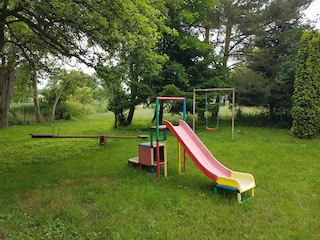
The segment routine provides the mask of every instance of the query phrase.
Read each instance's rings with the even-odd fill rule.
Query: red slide
[[[186,151],[190,157],[200,170],[211,179],[215,182],[218,176],[231,177],[232,171],[223,165],[215,158],[189,126],[186,122],[180,119],[178,126],[173,126],[169,121],[165,121],[166,126],[172,133],[183,147]]]
[[[251,199],[254,195],[255,182],[254,178],[251,174],[247,173],[233,171],[229,169],[220,163],[211,153],[202,142],[185,121],[179,120],[179,126],[173,126],[169,121],[165,121],[167,129],[169,129],[180,143],[196,165],[201,171],[216,183],[216,187],[222,188],[234,191],[237,190],[237,198],[239,203],[243,203],[241,195],[243,192],[250,191],[250,197],[247,199]]]

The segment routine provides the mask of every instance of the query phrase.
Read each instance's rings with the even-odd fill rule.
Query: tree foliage
[[[232,79],[237,89],[238,102],[247,105],[261,105],[268,106],[272,115],[281,112],[290,113],[293,81],[298,63],[294,61],[299,44],[300,36],[305,29],[300,23],[302,12],[314,0],[299,0],[295,1],[269,0],[256,1],[244,0],[227,0],[223,1],[211,0],[196,1],[192,0],[114,0],[98,1],[80,0],[76,1],[66,0],[38,1],[4,0],[0,2],[0,108],[0,128],[7,126],[7,115],[14,89],[30,89],[22,82],[29,82],[35,104],[38,108],[39,123],[41,119],[37,91],[38,72],[49,69],[44,59],[68,61],[72,58],[95,68],[107,89],[105,93],[110,99],[109,109],[115,113],[116,123],[131,124],[136,105],[153,102],[154,97],[163,94],[187,96],[195,88],[230,87],[228,61],[237,59],[246,62],[233,70]],[[84,98],[91,96],[90,89],[82,87],[77,90]],[[75,89],[70,83],[62,90],[67,93],[66,88]],[[29,72],[20,78],[22,69]],[[61,94],[57,103],[66,97]],[[53,84],[50,90],[57,90]]]
[[[183,96],[192,98],[191,93],[194,88],[206,88],[219,87],[223,86],[228,75],[228,69],[223,65],[222,60],[213,50],[213,45],[201,36],[201,30],[207,26],[208,22],[206,14],[218,4],[217,1],[195,1],[189,0],[177,7],[169,1],[167,5],[168,9],[168,26],[177,30],[178,35],[166,34],[160,41],[156,49],[159,53],[168,55],[169,59],[165,64],[159,75],[152,79],[150,83],[155,94],[171,93],[171,96]],[[172,112],[182,108],[175,108],[174,104],[171,108]],[[189,108],[191,109],[192,104],[188,104]],[[175,92],[171,91],[176,88]]]
[[[301,23],[303,11],[312,1],[301,1],[267,1],[263,6],[262,1],[255,4],[261,4],[258,11],[245,21],[240,23],[243,27],[253,21],[259,22],[259,24],[254,24],[254,34],[250,36],[250,41],[239,42],[238,48],[234,48],[235,52],[231,52],[230,57],[240,56],[245,63],[239,64],[241,67],[234,66],[232,78],[237,89],[238,103],[248,105],[268,107],[270,119],[277,119],[282,118],[290,121],[290,117],[292,105],[293,84],[295,73],[295,59],[299,46],[302,33],[309,27]],[[243,66],[248,69],[243,72]],[[232,39],[231,43],[235,42]]]
[[[291,97],[293,93],[293,87],[296,65],[295,60],[299,45],[299,41],[303,32],[305,31],[306,26],[302,25],[295,21],[291,23],[284,21],[283,23],[276,26],[269,30],[267,34],[257,38],[255,42],[255,48],[249,56],[247,64],[250,69],[254,71],[259,75],[263,76],[268,87],[264,94],[264,101],[261,105],[269,108],[269,112],[271,116],[289,113],[292,107],[292,101]],[[261,85],[257,79],[257,85]]]
[[[74,57],[90,66],[98,67],[104,64],[106,60],[111,58],[121,52],[127,52],[137,47],[138,44],[143,45],[145,49],[153,45],[160,35],[159,29],[165,29],[162,12],[153,7],[154,2],[161,5],[161,1],[143,0],[129,1],[116,0],[98,1],[78,0],[80,1],[60,0],[47,1],[43,0],[36,1],[4,0],[0,2],[0,55],[1,61],[0,88],[0,119],[6,119],[10,101],[15,83],[14,71],[17,65],[26,59],[35,63],[39,63],[41,56],[40,52],[61,58],[69,58]],[[4,120],[0,122],[0,127],[6,127],[8,123]]]
[[[221,66],[219,58],[213,53],[212,45],[199,39],[199,32],[197,28],[204,24],[205,18],[206,7],[214,5],[213,1],[167,1],[161,8],[168,14],[165,24],[175,31],[164,31],[163,36],[158,43],[153,49],[146,49],[138,44],[138,48],[125,52],[118,56],[118,61],[116,64],[103,67],[105,71],[113,74],[103,74],[107,80],[118,71],[118,78],[113,83],[114,93],[113,99],[118,100],[115,102],[111,101],[113,111],[118,110],[123,106],[123,111],[129,109],[128,115],[117,113],[120,118],[126,118],[125,124],[131,124],[135,106],[142,103],[148,103],[153,102],[154,98],[162,93],[166,85],[174,86],[179,90],[173,95],[182,94],[191,90],[196,86],[213,86],[218,84],[217,76],[223,77],[225,73],[219,69]],[[118,89],[125,87],[122,92]],[[120,123],[124,121],[117,121]]]
[[[286,22],[290,22],[293,20],[299,20],[302,14],[302,10],[307,8],[313,0],[286,1],[280,0],[262,0],[258,1],[244,0],[240,0],[236,1],[232,0],[225,0],[211,12],[210,17],[212,34],[212,38],[218,43],[216,51],[222,54],[224,58],[224,63],[226,66],[230,59],[237,62],[240,60],[243,61],[250,52],[246,49],[252,47],[254,42],[257,37],[265,36],[268,31]]]
[[[74,70],[69,72],[64,69],[58,68],[53,68],[49,76],[48,77],[48,81],[46,89],[42,93],[47,103],[52,105],[52,108],[50,116],[50,120],[52,121],[55,119],[55,115],[56,109],[58,104],[66,101],[69,97],[73,95],[78,91],[79,96],[77,96],[80,101],[86,101],[88,97],[81,94],[80,88],[83,87],[93,79],[89,76],[80,72]]]
[[[236,86],[237,94],[237,104],[241,106],[264,106],[266,101],[265,97],[269,90],[269,82],[262,74],[255,71],[245,66],[238,66],[231,71],[231,76],[234,86]]]
[[[169,60],[165,65],[154,83],[155,92],[161,92],[164,86],[173,84],[183,92],[191,92],[193,88],[210,87],[216,87],[221,85],[227,74],[227,68],[222,67],[222,59],[213,52],[213,45],[200,39],[201,32],[199,28],[207,24],[205,14],[207,10],[213,8],[215,1],[185,1],[181,8],[177,8],[168,3],[169,14],[167,24],[178,31],[179,35],[171,35],[165,34],[159,43],[156,50],[160,53],[168,55]]]
[[[320,128],[320,77],[320,35],[318,31],[311,32],[305,32],[301,38],[301,45],[297,57],[297,64],[295,80],[294,84],[293,105],[292,113],[293,117],[292,130],[293,134],[299,138],[305,138],[307,139],[315,137],[319,132]]]

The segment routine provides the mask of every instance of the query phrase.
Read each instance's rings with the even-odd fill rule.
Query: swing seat
[[[213,128],[207,127],[206,126],[206,130],[218,130],[218,127]]]

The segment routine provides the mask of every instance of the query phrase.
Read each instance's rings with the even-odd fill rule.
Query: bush
[[[70,120],[75,117],[87,114],[92,114],[97,112],[94,105],[88,104],[82,104],[78,102],[73,102],[69,101],[58,105],[56,109],[55,118],[57,120]],[[20,105],[12,106],[10,109],[9,115],[8,117],[9,125],[27,125],[36,123],[33,104],[22,104]],[[44,121],[48,121],[52,110],[52,105],[44,102],[40,102],[40,110]]]
[[[96,111],[95,107],[91,104],[82,104],[78,102],[74,101],[67,101],[66,104],[65,104],[68,111],[69,112],[74,116],[78,116],[87,114],[91,114],[96,113]]]
[[[57,120],[71,120],[73,116],[74,117],[80,116],[82,115],[96,113],[95,108],[89,104],[82,104],[78,102],[68,101],[65,103],[59,104],[56,109],[55,118]],[[44,111],[46,117],[50,116],[51,110],[52,110],[52,106],[47,104],[43,105],[42,106],[41,111],[45,110]]]
[[[21,104],[11,107],[8,115],[8,119],[9,125],[27,125],[35,123],[36,119],[35,121],[34,109],[32,104]]]
[[[94,107],[95,111],[98,113],[103,113],[108,111],[108,102],[106,101],[95,101],[91,103],[90,102],[90,106]]]
[[[242,113],[239,109],[236,113],[236,125],[248,126],[259,127],[265,127],[286,128],[290,129],[292,122],[292,116],[289,114],[280,114],[271,116],[268,112],[258,113]]]

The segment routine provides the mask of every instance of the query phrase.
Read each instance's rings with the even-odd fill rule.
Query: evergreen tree
[[[309,139],[314,137],[319,133],[320,127],[320,54],[320,35],[318,31],[314,31],[312,32],[305,32],[301,38],[301,46],[298,52],[297,61],[297,65],[294,86],[292,116],[293,118],[292,131],[295,137]]]

